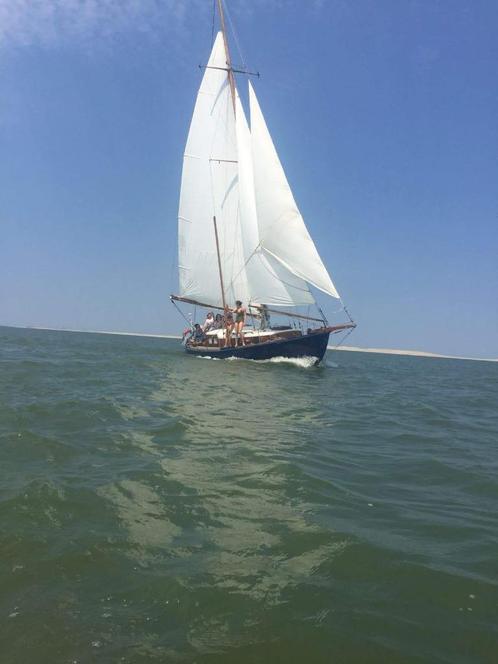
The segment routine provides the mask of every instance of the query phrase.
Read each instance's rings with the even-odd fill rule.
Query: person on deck
[[[269,329],[271,325],[270,320],[270,315],[268,311],[268,307],[264,304],[260,306],[260,317],[261,315],[260,324],[260,329],[263,330]]]
[[[223,329],[223,318],[222,314],[216,314],[213,328],[211,329],[220,330],[218,329]]]
[[[236,308],[233,310],[235,314],[235,328],[236,346],[240,345],[238,342],[240,336],[241,344],[242,346],[246,346],[243,334],[243,329],[245,324],[246,318],[246,309],[242,306],[242,302],[238,299],[236,302]]]
[[[234,328],[234,323],[232,311],[227,307],[226,307],[224,312],[224,316],[223,321],[224,319],[225,335],[226,347],[231,346],[231,335]]]
[[[213,312],[208,312],[206,319],[202,327],[203,332],[206,333],[214,328],[215,321],[214,317]]]
[[[191,339],[195,344],[201,343],[201,342],[205,340],[206,336],[202,328],[199,323],[196,323],[194,327],[193,333]]]

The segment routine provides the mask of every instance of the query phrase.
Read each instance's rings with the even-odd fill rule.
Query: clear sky
[[[227,0],[242,56],[233,43],[234,58],[261,72],[256,91],[300,209],[339,290],[359,326],[347,343],[498,358],[498,2],[488,0]],[[184,326],[167,298],[176,288],[176,222],[182,155],[196,93],[211,44],[212,0],[0,0],[0,323],[175,334]],[[327,301],[328,313],[337,309],[335,300]]]

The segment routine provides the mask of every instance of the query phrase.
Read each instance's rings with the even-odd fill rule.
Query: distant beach
[[[335,349],[333,345],[327,348],[331,349],[355,352],[374,353],[396,355],[411,356],[432,358],[447,359],[469,360],[491,362],[498,362],[498,359],[488,358],[482,358],[459,356],[440,354],[422,351],[379,348],[367,348],[348,346],[341,346]]]
[[[459,356],[440,354],[423,351],[382,348],[361,347],[349,346],[341,346],[329,345],[327,349],[342,351],[395,355],[421,357],[444,359],[467,360],[490,362],[498,362],[498,358],[482,358]],[[99,334],[129,336],[157,338],[172,339],[181,339],[180,335],[159,334],[98,330],[81,330],[62,328],[54,328],[30,326],[23,329],[31,329],[53,331],[59,331],[80,333]],[[16,326],[5,326],[8,327],[18,327]]]

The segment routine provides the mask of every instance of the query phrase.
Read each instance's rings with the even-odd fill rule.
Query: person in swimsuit
[[[235,314],[235,327],[236,345],[240,345],[238,343],[239,336],[241,341],[242,346],[246,346],[243,334],[243,328],[245,324],[246,314],[246,309],[242,305],[242,301],[236,300],[236,308],[233,310]]]

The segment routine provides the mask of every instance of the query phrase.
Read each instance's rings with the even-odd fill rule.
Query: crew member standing
[[[246,309],[242,305],[242,301],[236,300],[236,308],[234,309],[235,319],[235,328],[236,346],[238,346],[238,340],[240,336],[242,346],[246,346],[243,334],[243,329],[245,324],[246,316]]]

